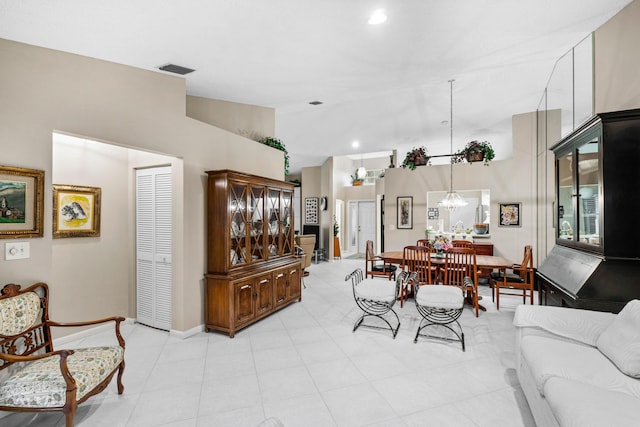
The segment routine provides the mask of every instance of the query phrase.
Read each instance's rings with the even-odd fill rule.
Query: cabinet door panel
[[[257,279],[256,287],[257,291],[256,304],[256,314],[259,315],[265,312],[270,311],[273,307],[273,284],[272,280],[271,275],[267,275]]]
[[[287,279],[288,279],[286,270],[279,270],[274,272],[275,294],[275,299],[276,305],[282,304],[282,303],[286,302],[287,298]]]
[[[298,266],[294,268],[289,268],[288,281],[288,300],[300,299],[301,293],[301,270]]]
[[[238,325],[249,321],[255,317],[254,288],[254,284],[250,281],[246,282],[242,282],[235,284],[234,291],[235,317],[235,323]]]

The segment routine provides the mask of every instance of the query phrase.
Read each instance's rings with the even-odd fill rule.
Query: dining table
[[[513,262],[506,258],[492,255],[476,255],[476,267],[479,269],[496,269],[503,270],[513,266]],[[403,264],[403,251],[387,251],[379,254],[379,257],[383,259],[385,263],[396,264],[402,268]],[[445,257],[438,257],[435,253],[431,253],[431,264],[438,266],[444,266],[446,259]],[[486,308],[479,304],[479,309],[486,312]],[[481,296],[478,296],[478,300],[482,300]],[[464,299],[468,302],[468,298]]]

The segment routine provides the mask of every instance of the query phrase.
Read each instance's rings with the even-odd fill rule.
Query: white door
[[[145,169],[136,170],[136,251],[137,255],[136,270],[137,320],[141,323],[160,329],[171,330],[172,294],[172,180],[171,166]]]
[[[374,249],[376,246],[375,244],[376,240],[375,201],[358,201],[358,229],[359,233],[358,240],[358,253],[365,253],[366,249],[366,241],[371,239],[374,243]]]
[[[372,240],[375,248],[376,236],[376,230],[375,201],[349,201],[349,252],[355,252],[364,254],[366,250],[366,240]]]

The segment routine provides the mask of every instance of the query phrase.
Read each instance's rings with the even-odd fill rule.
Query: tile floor
[[[513,313],[521,298],[504,296],[500,312],[492,305],[489,287],[480,288],[486,310],[477,319],[468,307],[461,318],[466,340],[466,352],[462,352],[459,344],[421,339],[414,345],[413,339],[419,318],[412,299],[402,308],[395,306],[402,324],[395,340],[386,332],[361,328],[353,334],[352,327],[360,312],[353,300],[350,282],[343,280],[354,268],[363,267],[363,260],[342,260],[311,265],[303,300],[237,333],[233,340],[220,333],[200,333],[182,341],[167,333],[137,324],[125,325],[123,331],[127,344],[123,395],[117,395],[114,380],[108,389],[79,407],[75,425],[88,427],[145,426],[185,427],[224,426],[252,427],[268,417],[277,417],[287,426],[414,426],[499,427],[536,426],[516,377],[515,366]],[[1,413],[0,425],[8,427],[65,426],[60,413]],[[77,343],[82,346],[104,343],[107,336],[100,334]]]

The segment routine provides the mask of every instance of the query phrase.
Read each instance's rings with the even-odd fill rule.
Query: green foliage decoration
[[[284,144],[280,139],[273,137],[264,137],[258,141],[263,144],[279,150],[284,152],[284,170],[285,176],[289,174],[289,157],[288,152]]]

